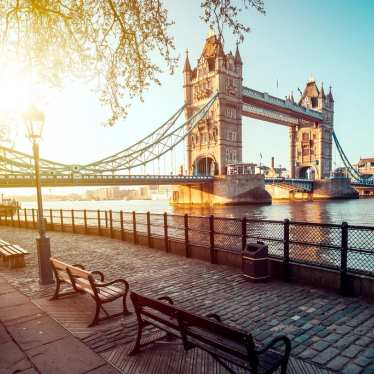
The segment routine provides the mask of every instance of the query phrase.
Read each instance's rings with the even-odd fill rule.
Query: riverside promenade
[[[154,296],[169,295],[176,304],[201,314],[212,312],[218,313],[224,322],[246,329],[252,333],[257,341],[265,343],[278,334],[286,334],[292,341],[290,373],[322,373],[326,372],[361,373],[374,373],[374,306],[356,298],[343,298],[336,294],[291,283],[273,281],[262,284],[253,284],[245,280],[238,269],[185,258],[110,238],[53,232],[50,235],[53,256],[71,263],[81,263],[91,270],[99,270],[104,272],[108,280],[121,277],[126,278],[132,290]],[[76,371],[78,373],[91,372],[153,373],[225,373],[223,369],[206,355],[196,350],[184,354],[179,342],[163,342],[147,348],[140,354],[133,357],[127,356],[135,339],[136,324],[134,315],[106,322],[92,328],[86,328],[94,313],[94,303],[85,295],[76,295],[52,302],[48,300],[55,286],[39,286],[37,278],[37,260],[35,250],[36,231],[9,227],[0,227],[0,238],[21,245],[32,253],[26,257],[26,268],[10,270],[0,266],[0,277],[3,288],[1,299],[8,300],[7,295],[22,291],[24,303],[40,310],[43,315],[69,332],[69,338],[80,344],[99,360],[96,366]],[[75,371],[64,371],[53,352],[47,350],[33,355],[29,348],[20,346],[16,342],[17,334],[11,329],[5,329],[7,333],[31,364],[29,372],[62,373]],[[49,355],[55,368],[48,371],[37,370],[37,362],[44,354]],[[7,318],[6,305],[2,303],[0,307],[0,318],[2,326]],[[105,361],[116,368],[112,369]],[[14,324],[22,323],[22,319]],[[65,354],[61,351],[61,359]]]

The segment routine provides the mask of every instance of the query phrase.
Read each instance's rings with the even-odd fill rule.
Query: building
[[[363,176],[373,176],[374,174],[374,158],[363,158],[359,160],[356,167],[358,172]]]

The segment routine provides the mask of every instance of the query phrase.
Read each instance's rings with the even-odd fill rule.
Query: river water
[[[293,221],[300,221],[322,223],[334,223],[339,224],[346,220],[349,224],[360,225],[374,226],[374,198],[351,200],[339,200],[304,202],[275,202],[271,205],[260,205],[216,207],[208,209],[197,208],[185,209],[175,208],[169,205],[167,200],[139,200],[125,201],[121,200],[93,201],[44,201],[44,208],[63,209],[78,209],[96,210],[131,211],[144,212],[149,211],[155,213],[166,212],[180,214],[188,213],[194,215],[206,215],[213,214],[218,216],[233,217],[241,217],[246,216],[250,218],[260,219],[281,220],[287,218]],[[21,202],[23,208],[36,208],[36,203],[28,202]]]

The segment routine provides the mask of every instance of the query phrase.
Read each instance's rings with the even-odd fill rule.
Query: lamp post
[[[38,224],[39,238],[36,238],[39,273],[39,283],[43,285],[54,283],[52,271],[50,266],[49,259],[51,257],[50,246],[50,239],[46,236],[44,220],[43,214],[42,197],[40,176],[39,153],[39,141],[42,135],[45,120],[44,113],[38,110],[34,107],[30,107],[27,112],[24,113],[24,119],[26,124],[27,136],[30,140],[32,144],[34,160],[36,189],[37,191],[38,217]]]

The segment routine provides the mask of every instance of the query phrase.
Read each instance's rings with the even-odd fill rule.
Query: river
[[[350,200],[339,200],[304,202],[275,202],[271,205],[231,206],[224,207],[183,209],[175,208],[169,205],[167,200],[146,200],[118,201],[114,200],[94,201],[44,201],[44,208],[63,209],[111,210],[116,211],[121,210],[143,212],[150,211],[155,213],[164,212],[181,214],[188,213],[194,215],[206,215],[213,214],[218,216],[233,217],[241,217],[246,216],[252,218],[259,219],[282,220],[287,218],[293,221],[301,221],[321,223],[340,223],[346,220],[349,224],[374,226],[374,198],[366,198],[368,199]],[[21,202],[23,208],[36,208],[36,202]]]

